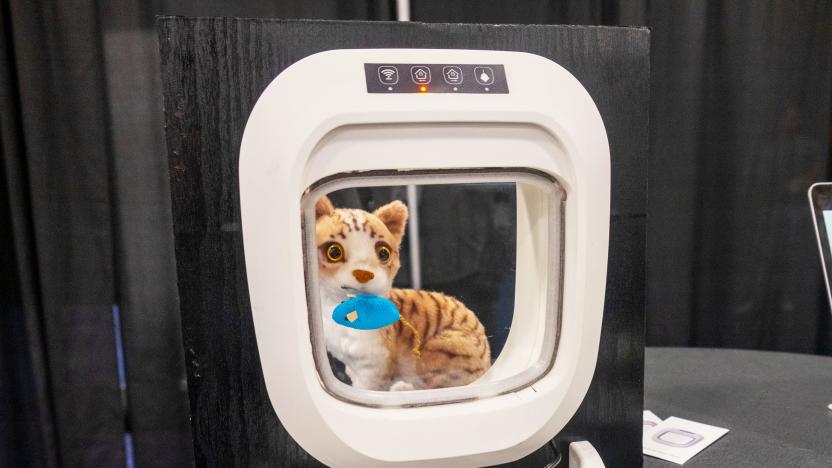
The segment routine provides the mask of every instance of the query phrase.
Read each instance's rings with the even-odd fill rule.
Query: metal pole
[[[408,228],[409,246],[409,254],[411,278],[412,287],[415,289],[421,289],[422,285],[421,276],[419,226],[418,197],[417,187],[414,185],[407,185],[407,203],[410,215]],[[410,0],[396,0],[396,15],[398,21],[410,21]]]

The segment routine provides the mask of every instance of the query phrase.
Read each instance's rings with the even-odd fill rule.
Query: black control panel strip
[[[367,93],[419,93],[423,94],[446,93],[479,94],[505,94],[509,92],[503,64],[412,64],[390,63],[364,63]]]

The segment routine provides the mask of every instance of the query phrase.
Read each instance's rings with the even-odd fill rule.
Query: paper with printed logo
[[[671,417],[652,427],[644,433],[643,450],[644,454],[679,464],[681,465],[726,434],[730,430],[675,417]]]

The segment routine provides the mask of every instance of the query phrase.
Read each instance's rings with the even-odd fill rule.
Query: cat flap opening
[[[518,459],[546,443],[566,425],[584,398],[594,372],[600,334],[606,276],[610,182],[609,150],[601,117],[586,90],[565,69],[541,57],[515,52],[375,49],[330,51],[307,57],[283,71],[261,95],[246,125],[240,153],[240,198],[247,278],[260,360],[268,396],[280,420],[294,440],[322,462],[342,466],[373,466],[391,463],[432,466],[492,465]],[[411,92],[409,69],[425,71],[418,78],[439,80],[447,67],[457,71],[464,84],[429,84],[430,92]],[[489,74],[483,85],[470,73],[476,69]]]
[[[556,180],[541,173],[525,170],[486,170],[438,171],[368,172],[335,176],[317,185],[303,196],[306,275],[313,352],[320,377],[329,392],[347,401],[374,406],[415,406],[489,397],[531,385],[549,369],[555,357],[559,327],[564,192]],[[356,297],[377,296],[390,299],[397,316],[370,329],[362,324],[375,313],[354,302]]]

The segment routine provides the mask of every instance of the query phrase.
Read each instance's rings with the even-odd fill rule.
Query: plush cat
[[[400,266],[399,251],[408,217],[407,207],[401,201],[393,201],[371,213],[356,209],[335,209],[328,197],[322,197],[316,204],[316,240],[318,254],[323,322],[327,350],[344,365],[354,387],[373,390],[405,390],[438,388],[465,385],[474,381],[488,370],[491,364],[490,348],[482,325],[474,313],[458,300],[442,293],[419,290],[391,288]],[[377,330],[361,330],[337,324],[332,316],[333,310],[351,296],[350,292],[389,298],[399,311],[403,320]]]

